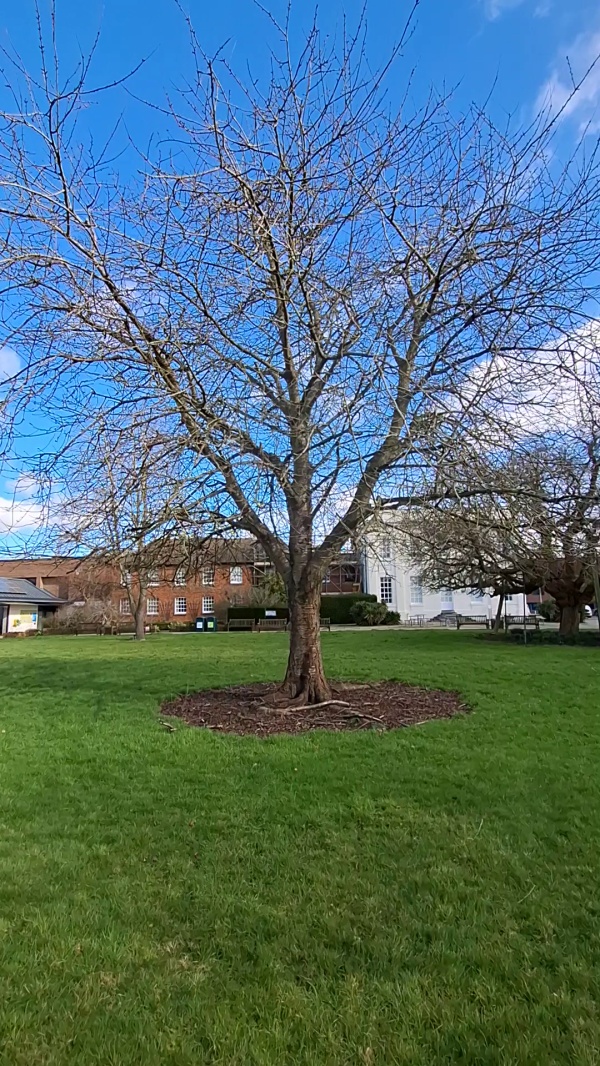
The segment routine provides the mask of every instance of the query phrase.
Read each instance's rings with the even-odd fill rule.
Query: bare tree
[[[582,152],[561,168],[553,151],[553,124],[542,116],[528,129],[497,129],[477,108],[458,118],[436,95],[411,112],[405,99],[395,112],[363,58],[363,36],[329,45],[314,27],[296,51],[285,26],[278,28],[270,82],[242,81],[223,63],[207,59],[190,29],[197,78],[183,93],[155,110],[165,126],[162,157],[139,156],[140,180],[122,179],[105,161],[115,153],[87,147],[77,129],[88,96],[84,74],[63,84],[46,64],[37,80],[11,70],[15,97],[5,109],[0,137],[0,223],[9,300],[4,309],[4,333],[26,363],[21,374],[3,387],[5,417],[16,421],[43,399],[47,419],[55,418],[65,449],[74,432],[70,396],[91,426],[118,390],[112,413],[117,420],[123,396],[158,413],[197,471],[204,471],[216,511],[256,537],[286,584],[291,617],[290,655],[284,684],[285,698],[315,704],[331,696],[320,654],[319,609],[321,581],[332,559],[372,513],[377,489],[409,499],[442,456],[447,439],[471,441],[485,432],[477,409],[488,378],[473,378],[473,367],[502,359],[519,374],[529,355],[579,325],[598,286],[600,185],[596,151]]]
[[[508,593],[544,588],[555,600],[560,612],[560,632],[567,636],[577,632],[583,606],[594,601],[598,545],[600,534],[600,436],[592,427],[584,439],[575,435],[569,448],[564,441],[530,442],[527,448],[500,463],[490,463],[487,480],[494,491],[485,496],[457,497],[417,511],[403,524],[407,552],[431,587],[489,589],[502,598]]]
[[[86,552],[85,560],[79,569],[93,586],[107,582],[117,569],[123,598],[127,600],[135,625],[136,640],[144,640],[148,590],[159,580],[161,567],[172,565],[174,558],[181,565],[189,565],[192,554],[191,541],[182,524],[182,515],[187,516],[181,480],[175,467],[171,446],[152,433],[145,432],[135,418],[123,419],[119,429],[110,432],[105,423],[97,440],[84,448],[80,438],[76,464],[70,460],[68,466],[69,482],[62,487],[61,504],[57,511],[57,532],[61,546]],[[197,536],[194,541],[196,551],[199,541]]]

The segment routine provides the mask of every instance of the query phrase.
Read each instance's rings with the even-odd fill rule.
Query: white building
[[[10,634],[24,634],[32,631],[41,630],[43,618],[57,610],[65,602],[44,590],[37,587],[28,579],[0,578],[0,637]]]
[[[445,590],[435,591],[425,587],[417,571],[402,554],[399,537],[391,526],[389,535],[385,530],[369,532],[363,537],[362,565],[364,591],[377,597],[378,601],[386,603],[389,610],[398,612],[402,620],[421,617],[426,621],[435,618],[446,611],[467,616],[484,616],[491,619],[494,614],[494,601],[490,595],[460,591]]]

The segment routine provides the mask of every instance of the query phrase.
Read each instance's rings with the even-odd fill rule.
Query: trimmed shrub
[[[322,618],[330,618],[332,624],[341,625],[349,625],[353,623],[353,619],[351,615],[351,610],[354,604],[368,602],[377,604],[377,597],[371,594],[357,593],[350,593],[348,594],[327,594],[322,597],[320,612]]]
[[[384,620],[384,625],[398,625],[400,622],[400,616],[399,612],[393,611],[388,610]]]
[[[322,618],[330,618],[332,625],[352,624],[351,609],[354,604],[361,602],[377,603],[377,596],[359,593],[349,594],[328,594],[323,596],[321,601],[320,614]],[[227,608],[227,621],[236,618],[253,618],[255,622],[266,617],[266,611],[276,611],[275,615],[270,616],[289,620],[289,610],[287,606],[277,606],[238,605]]]
[[[243,606],[236,605],[227,608],[227,621],[239,618],[252,618],[256,622],[266,617],[266,611],[275,612],[275,614],[269,614],[269,617],[273,617],[289,619],[289,611],[287,606],[268,606],[249,605]]]
[[[600,647],[600,631],[589,631],[585,630],[571,636],[564,636],[555,630],[547,630],[531,631],[527,630],[527,644],[572,645],[592,647]],[[514,642],[525,643],[523,628],[511,628],[508,632],[507,639]]]
[[[351,619],[358,625],[362,625],[373,626],[385,623],[388,612],[386,604],[382,603],[367,601],[354,603],[350,611]]]

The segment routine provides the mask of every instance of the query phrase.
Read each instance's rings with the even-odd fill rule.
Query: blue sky
[[[569,87],[569,65],[577,78],[600,52],[600,4],[593,0],[421,0],[410,41],[388,78],[389,94],[398,96],[405,85],[408,72],[414,69],[411,92],[417,103],[431,88],[454,88],[458,107],[474,101],[486,105],[499,123],[509,114],[526,122],[540,100],[548,98],[556,108],[563,103]],[[58,42],[65,69],[74,64],[80,51],[87,52],[99,30],[101,35],[90,80],[98,86],[122,75],[144,58],[146,62],[131,84],[138,96],[159,101],[165,89],[181,85],[188,69],[187,30],[173,0],[57,0]],[[203,47],[211,53],[224,44],[226,55],[241,74],[247,66],[259,77],[268,73],[269,20],[251,0],[183,0]],[[384,62],[403,27],[412,0],[366,0],[367,50],[374,67]],[[29,68],[37,66],[34,0],[4,1],[0,15],[0,47],[20,53]],[[584,125],[600,131],[600,63],[588,78],[585,88],[569,106],[560,130],[567,152]],[[156,116],[122,93],[109,109],[93,105],[87,121],[101,132],[113,127],[117,107],[139,143],[155,133]],[[15,472],[4,478],[0,469],[0,550],[10,542],[3,533],[9,520],[29,525],[28,480],[15,481]],[[324,0],[319,9],[320,27],[332,33],[340,31],[345,16],[352,27],[360,15],[364,0]],[[292,10],[292,28],[298,40],[313,17],[314,4],[296,0]],[[276,16],[284,17],[287,0],[262,0]],[[0,379],[14,357],[3,352],[0,339]],[[39,0],[42,12],[49,13],[49,0]]]

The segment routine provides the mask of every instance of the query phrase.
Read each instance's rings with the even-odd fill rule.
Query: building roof
[[[0,577],[0,604],[31,604],[52,607],[59,607],[64,601],[44,590],[36,587],[33,583],[25,579]]]

